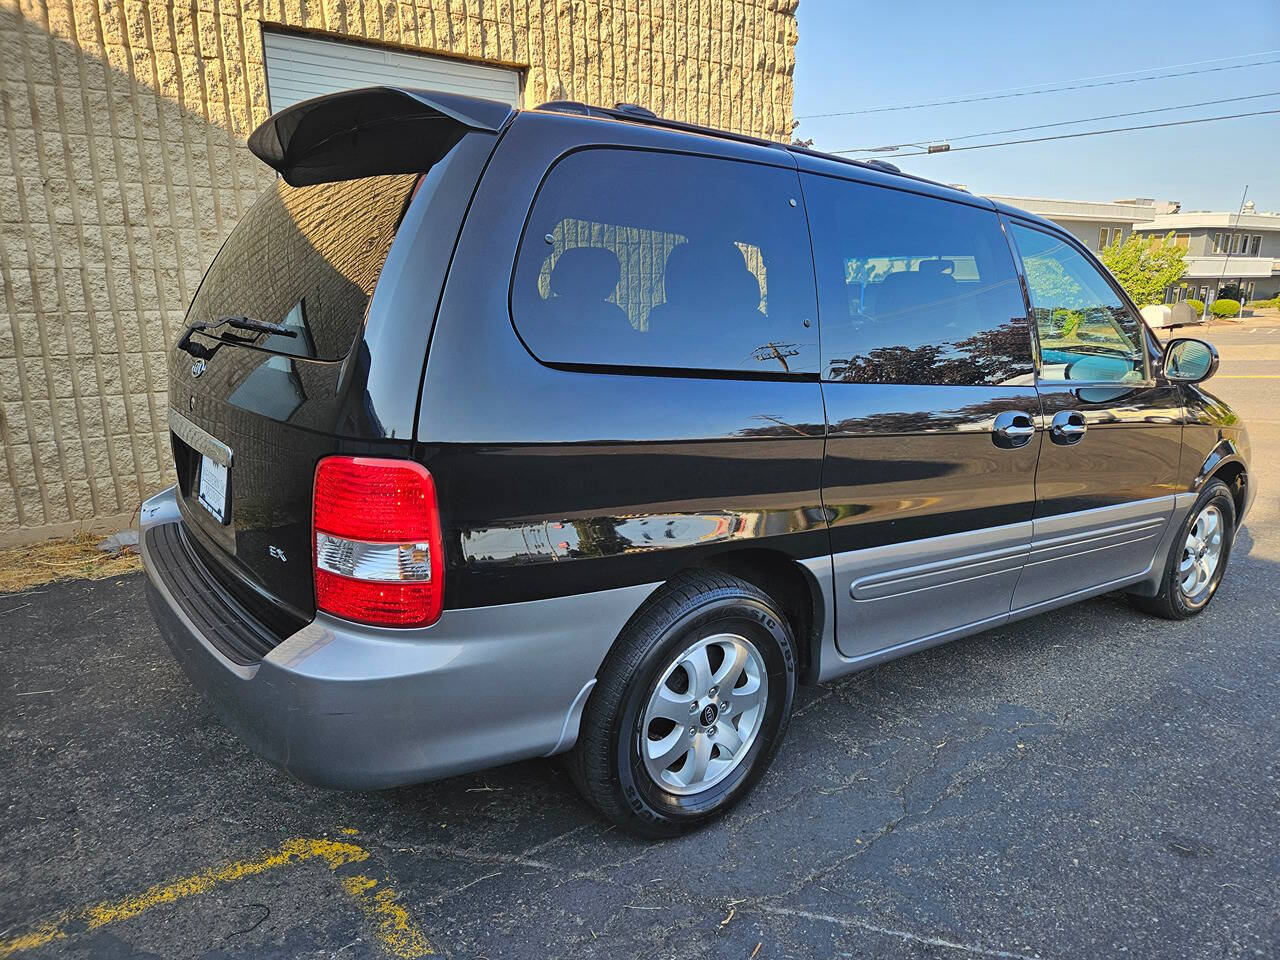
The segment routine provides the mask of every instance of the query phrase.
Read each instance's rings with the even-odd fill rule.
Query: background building
[[[1154,199],[1135,199],[1099,202],[1023,197],[990,195],[990,199],[1006,203],[1053,221],[1070,232],[1084,245],[1096,252],[1101,250],[1117,239],[1127,238],[1137,224],[1152,220],[1159,213],[1173,212],[1177,204],[1166,203],[1158,204]]]
[[[347,87],[389,82],[449,89],[532,106],[549,99],[638,103],[666,116],[782,140],[791,133],[796,0],[613,3],[601,0],[426,0],[373,3],[356,0],[0,0],[0,276],[4,314],[0,328],[0,543],[71,532],[88,522],[101,528],[127,525],[142,496],[169,480],[165,351],[181,330],[186,307],[222,240],[272,176],[243,146],[248,133],[273,111],[310,96]]]
[[[1162,237],[1172,232],[1176,242],[1186,250],[1187,272],[1179,285],[1166,291],[1166,303],[1187,298],[1214,299],[1223,286],[1238,286],[1245,300],[1269,299],[1280,294],[1280,213],[1259,213],[1250,201],[1238,212],[1182,211],[1180,203],[1140,199],[1117,200],[1111,203],[991,195],[991,199],[1010,204],[1060,224],[1095,253],[1135,232],[1152,237]]]
[[[1226,285],[1238,286],[1244,300],[1269,299],[1280,294],[1280,214],[1257,212],[1251,202],[1246,202],[1242,212],[1182,212],[1158,216],[1134,227],[1145,234],[1162,236],[1172,231],[1178,244],[1185,247],[1187,271],[1179,288],[1168,292],[1168,300],[1194,298],[1203,301]]]

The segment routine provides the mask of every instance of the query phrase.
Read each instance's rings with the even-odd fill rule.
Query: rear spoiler
[[[498,132],[516,112],[504,103],[455,94],[389,87],[369,87],[322,96],[295,104],[273,115],[250,135],[248,145],[252,153],[283,176],[292,187],[378,175],[424,172],[442,157],[470,130]]]

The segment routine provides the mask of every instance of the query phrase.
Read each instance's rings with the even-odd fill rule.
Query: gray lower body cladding
[[[547,600],[447,611],[437,624],[421,630],[392,630],[358,625],[322,614],[252,664],[234,663],[207,637],[181,596],[176,597],[146,546],[148,526],[177,522],[168,490],[144,505],[142,543],[149,605],[161,633],[183,669],[225,722],[261,756],[305,781],[337,788],[369,789],[421,782],[569,749],[576,738],[580,714],[601,662],[626,621],[654,588],[644,585]]]
[[[1195,493],[1184,493],[918,541],[849,552],[807,563],[822,591],[825,606],[836,614],[826,619],[815,659],[814,679],[826,680],[907,654],[1118,589],[1154,594],[1172,540],[1196,499]]]
[[[576,740],[582,711],[600,664],[630,617],[658,585],[648,584],[557,598],[447,611],[437,624],[422,630],[393,630],[358,625],[322,614],[253,662],[235,662],[188,597],[183,597],[148,545],[150,527],[181,522],[170,490],[144,504],[142,550],[149,577],[148,598],[156,622],[178,661],[228,725],[268,760],[309,782],[358,790],[424,781],[569,749]],[[1169,543],[1196,497],[1190,493],[807,561],[821,594],[822,626],[811,679],[822,680],[1117,588],[1143,590],[1158,579]]]

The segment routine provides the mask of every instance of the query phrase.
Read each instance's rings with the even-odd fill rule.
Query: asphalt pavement
[[[1249,423],[1261,490],[1218,596],[1202,618],[1175,624],[1144,617],[1115,594],[935,649],[802,693],[786,743],[758,789],[721,823],[676,841],[644,844],[608,827],[583,807],[557,761],[534,761],[409,789],[343,794],[301,785],[257,759],[222,728],[162,647],[143,601],[142,576],[65,584],[0,597],[0,957],[174,958],[523,957],[929,958],[1274,957],[1280,954],[1280,517],[1273,479],[1280,464],[1280,326],[1246,324],[1207,331],[1224,358],[1213,386]]]

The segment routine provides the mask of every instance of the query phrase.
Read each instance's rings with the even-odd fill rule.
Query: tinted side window
[[[814,373],[817,368],[817,325],[812,323],[815,307],[808,235],[795,172],[739,162],[633,150],[593,149],[571,154],[554,167],[541,188],[519,252],[512,295],[512,314],[518,331],[535,356],[545,362],[781,373]]]
[[[804,182],[818,277],[824,378],[851,382],[966,385],[1030,383],[1033,369],[1030,335],[1015,267],[996,214],[964,205],[875,186],[805,175]]]
[[[1026,273],[1040,345],[1041,359],[1040,377],[1044,380],[1128,381],[1145,380],[1145,363],[1139,324],[1101,273],[1067,242],[1051,234],[1014,223],[1013,233]]]

